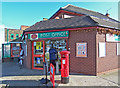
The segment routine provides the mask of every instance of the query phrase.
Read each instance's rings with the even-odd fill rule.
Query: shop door
[[[45,54],[45,47],[44,43],[45,45],[44,41],[32,41],[32,69],[38,69],[43,70],[43,63],[45,60],[45,56],[44,58]]]

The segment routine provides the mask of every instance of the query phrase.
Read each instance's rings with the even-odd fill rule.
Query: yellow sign
[[[36,50],[41,50],[41,42],[36,42]]]

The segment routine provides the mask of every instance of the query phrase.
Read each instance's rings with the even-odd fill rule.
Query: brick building
[[[96,75],[99,73],[110,70],[118,68],[118,57],[120,53],[118,49],[120,40],[120,30],[119,26],[120,22],[100,13],[81,8],[72,5],[68,5],[66,6],[61,8],[48,20],[38,22],[32,26],[26,29],[23,33],[25,37],[24,41],[25,41],[24,47],[25,51],[25,57],[24,62],[25,67],[29,68],[30,69],[43,69],[43,63],[46,59],[47,60],[49,64],[49,54],[48,52],[50,48],[51,44],[52,44],[55,49],[59,52],[65,50],[69,50],[70,52],[70,58],[69,62],[70,68],[70,73],[74,72],[75,73],[87,74],[92,75]],[[60,54],[58,52],[59,56],[60,58]]]
[[[5,28],[5,42],[9,42],[14,40],[17,39],[22,36],[23,32],[23,30],[26,30],[24,29],[29,28],[29,26],[21,25],[20,29],[13,29]]]
[[[13,29],[5,28],[5,42],[6,43],[2,44],[2,55],[3,61],[5,61],[7,57],[8,60],[10,60],[10,58],[19,57],[19,55],[21,48],[22,41],[21,38],[23,33],[23,29],[24,30],[30,26],[26,26],[22,25],[20,29]]]

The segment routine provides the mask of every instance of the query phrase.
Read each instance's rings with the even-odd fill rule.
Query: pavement
[[[17,63],[15,62],[5,62],[1,64],[2,66],[2,77],[0,77],[0,81],[1,83],[0,85],[4,87],[9,86],[26,86],[27,88],[27,86],[31,87],[29,86],[36,87],[34,86],[38,87],[42,86],[42,87],[46,85],[43,85],[40,81],[41,79],[47,77],[42,73],[44,72],[40,70],[36,70],[26,69],[27,68],[20,69]],[[107,86],[105,87],[109,86],[109,87],[111,86],[118,87],[118,71],[117,69],[100,75],[98,76],[81,75],[79,74],[70,74],[69,79],[69,83],[67,84],[62,84],[61,81],[61,77],[60,73],[59,75],[55,75],[56,88],[57,87],[71,87],[69,86],[75,87],[92,86]],[[48,86],[52,84],[49,81]],[[50,79],[49,73],[48,75],[48,79]]]

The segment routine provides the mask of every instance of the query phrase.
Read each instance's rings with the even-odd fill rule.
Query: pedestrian
[[[23,67],[23,60],[24,52],[23,48],[21,48],[19,61],[20,69]]]
[[[56,61],[58,57],[58,53],[56,49],[52,47],[54,46],[51,44],[51,48],[49,50],[49,54],[50,64],[51,62],[54,66],[55,68],[56,66],[56,62],[54,61]]]

